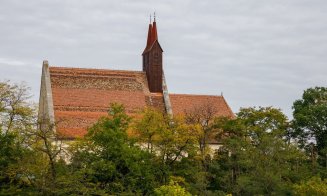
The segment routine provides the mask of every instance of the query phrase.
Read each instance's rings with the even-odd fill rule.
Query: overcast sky
[[[220,95],[222,91],[225,98],[235,113],[240,107],[259,106],[273,106],[281,109],[291,117],[293,101],[300,98],[305,89],[316,86],[327,86],[327,0],[321,0],[203,0],[164,0],[160,1],[110,0],[1,0],[0,9],[0,81],[8,79],[14,82],[25,81],[32,89],[33,99],[38,101],[42,61],[47,59],[51,65],[60,66],[98,68],[128,70],[141,70],[141,54],[145,46],[150,13],[156,10],[159,41],[164,51],[164,69],[170,93],[205,94]]]

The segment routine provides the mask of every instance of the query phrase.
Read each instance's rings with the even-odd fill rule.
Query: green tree
[[[192,134],[196,137],[197,145],[197,156],[193,157],[189,157],[189,160],[196,164],[196,167],[194,164],[192,169],[195,171],[194,175],[188,176],[187,175],[186,179],[190,179],[190,190],[192,190],[192,194],[203,195],[208,195],[207,189],[208,183],[208,167],[211,160],[212,150],[209,146],[209,142],[217,142],[214,135],[218,134],[217,131],[218,131],[214,125],[214,121],[216,118],[218,110],[212,102],[207,102],[199,105],[195,105],[190,109],[185,111],[185,120],[187,124],[193,127]]]
[[[294,134],[297,139],[299,139],[300,143],[310,151],[313,158],[315,157],[315,151],[318,151],[320,163],[327,168],[327,87],[316,87],[314,88],[309,88],[303,92],[302,99],[296,100],[293,104],[293,113],[294,119],[293,123],[295,129]],[[312,144],[313,139],[316,143],[316,146]],[[314,149],[317,148],[317,150]]]
[[[20,85],[12,84],[8,81],[6,82],[0,82],[0,194],[20,194],[22,190],[28,183],[28,178],[31,176],[24,172],[25,168],[21,163],[24,161],[25,157],[31,155],[31,149],[27,148],[28,144],[28,139],[27,132],[35,128],[35,111],[33,106],[28,101],[28,92],[29,88],[22,84]],[[25,188],[26,194],[28,192]]]
[[[141,119],[137,119],[135,123],[136,134],[138,135],[137,140],[142,146],[154,155],[154,161],[156,162],[161,173],[159,177],[162,183],[168,183],[168,180],[171,175],[175,175],[179,172],[174,169],[179,165],[181,160],[185,159],[187,157],[195,154],[196,146],[196,134],[194,134],[194,127],[185,123],[185,119],[180,117],[173,118],[166,116],[161,112],[154,109],[148,108],[143,111]]]
[[[173,181],[169,181],[171,182],[167,185],[164,185],[160,187],[155,189],[154,194],[154,195],[159,196],[191,196],[191,194],[189,193],[182,187],[177,183]]]
[[[28,136],[28,147],[32,150],[32,154],[28,156],[25,156],[23,164],[28,172],[33,173],[34,177],[31,181],[34,185],[36,187],[45,194],[49,194],[55,192],[58,187],[57,186],[58,168],[59,166],[63,167],[67,166],[65,162],[60,162],[61,157],[63,150],[62,146],[63,142],[54,130],[55,124],[51,123],[48,119],[45,119],[41,122],[37,122],[36,127],[25,134]],[[37,167],[34,165],[37,164]]]
[[[90,128],[86,136],[79,143],[73,152],[72,166],[75,168],[76,172],[83,176],[83,181],[91,187],[95,185],[97,189],[102,189],[108,194],[145,194],[151,192],[156,185],[155,175],[156,171],[155,167],[151,164],[152,155],[145,151],[140,149],[133,141],[128,139],[127,130],[131,119],[125,114],[123,106],[118,104],[111,104],[107,117],[103,117]]]
[[[19,85],[15,84],[11,84],[8,80],[7,82],[0,82],[0,126],[2,133],[6,134],[10,132],[13,133],[20,133],[23,135],[26,131],[31,129],[35,124],[35,110],[28,101],[29,97],[29,88],[23,84]]]
[[[237,116],[237,119],[227,120],[229,119],[221,119],[216,121],[216,126],[224,130],[224,132],[221,136],[224,145],[221,149],[211,167],[210,173],[213,174],[210,188],[232,193],[236,195],[248,195],[261,194],[265,195],[274,194],[282,195],[291,193],[292,183],[299,181],[302,177],[309,173],[306,169],[306,159],[305,155],[286,139],[286,132],[288,125],[287,118],[280,110],[269,107],[265,108],[262,107],[258,108],[245,108],[241,109]]]
[[[153,153],[156,141],[158,140],[158,134],[159,134],[164,130],[168,128],[167,121],[162,113],[152,108],[146,108],[141,112],[142,118],[135,121],[135,127],[134,127],[136,131],[138,142],[139,142],[143,145],[145,145],[147,150],[151,153]]]
[[[301,183],[297,184],[294,185],[294,194],[297,195],[301,196],[314,195],[327,195],[327,179],[323,180],[319,177],[315,176],[316,177],[313,177],[307,181],[302,181]]]
[[[22,157],[24,152],[24,149],[19,145],[21,144],[17,141],[17,137],[15,134],[9,133],[5,134],[1,132],[0,133],[0,193],[4,191],[3,189],[7,189],[11,187],[9,186],[14,186],[18,185],[15,179],[16,179],[16,170],[12,170]]]

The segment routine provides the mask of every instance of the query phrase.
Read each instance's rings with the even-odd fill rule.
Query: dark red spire
[[[152,35],[152,31],[153,27],[151,23],[151,14],[150,16],[150,21],[148,31],[147,41],[146,46],[143,52],[143,54],[150,48],[153,43]]]
[[[147,50],[152,44],[153,43],[152,38],[152,24],[150,23],[149,25],[148,34],[146,48],[145,50]]]
[[[152,38],[151,36],[152,40],[152,44],[158,39],[157,32],[156,22],[155,13],[154,16],[154,20],[152,30]]]
[[[146,46],[142,54],[146,53],[158,39],[157,29],[156,25],[156,21],[155,14],[154,15],[154,20],[152,24],[151,23],[151,14],[150,17],[150,22],[148,31],[147,42]]]

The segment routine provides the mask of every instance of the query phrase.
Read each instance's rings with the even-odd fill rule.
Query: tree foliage
[[[0,126],[2,133],[6,134],[10,132],[18,132],[23,133],[28,130],[31,129],[34,124],[34,109],[28,101],[29,96],[28,91],[30,89],[23,84],[19,85],[15,84],[11,84],[10,82],[0,82]]]
[[[191,196],[191,194],[187,192],[184,188],[178,185],[179,184],[171,180],[168,185],[164,185],[160,187],[155,189],[154,194],[154,195],[159,196],[168,196],[166,195],[173,196]]]
[[[217,109],[212,102],[208,102],[201,105],[196,105],[192,108],[186,111],[185,112],[185,119],[187,123],[193,125],[195,128],[193,132],[194,132],[197,137],[199,150],[202,160],[203,167],[207,166],[206,165],[205,160],[207,156],[208,156],[210,152],[210,148],[208,146],[208,142],[214,138],[214,135],[217,134],[213,123],[217,113]]]
[[[313,155],[315,150],[319,153],[320,157],[320,163],[327,168],[327,87],[316,87],[314,88],[310,88],[304,91],[301,99],[295,101],[293,105],[294,127],[294,136],[299,140],[303,147],[307,148]],[[317,150],[312,149],[316,146]],[[313,147],[314,142],[317,144]]]
[[[225,130],[223,137],[223,146],[217,155],[216,160],[211,166],[211,173],[215,174],[211,186],[237,195],[272,194],[282,195],[290,193],[292,183],[296,182],[302,177],[301,175],[307,173],[305,166],[305,157],[303,153],[297,149],[297,147],[287,142],[285,135],[288,124],[286,116],[280,112],[280,110],[269,107],[265,108],[242,108],[238,114],[236,119],[232,120],[220,119],[216,121],[217,126]]]
[[[103,189],[106,193],[111,194],[123,193],[138,194],[136,193],[144,194],[152,191],[154,186],[156,185],[155,174],[156,173],[154,165],[150,162],[151,158],[151,154],[146,151],[141,150],[134,142],[128,139],[127,130],[131,119],[125,114],[123,105],[113,104],[110,108],[108,117],[103,117],[89,129],[89,131],[85,138],[79,142],[74,151],[73,154],[72,164],[83,173],[84,179],[88,182],[95,184],[98,189]]]
[[[34,119],[34,108],[27,102],[28,96],[28,88],[24,85],[15,85],[8,82],[0,82],[0,193],[6,193],[6,189],[10,188],[10,192],[20,192],[20,188],[25,184],[27,175],[21,172],[23,170],[19,165],[25,157],[29,156],[30,149],[26,148],[26,132],[32,129],[35,122]]]
[[[171,175],[176,175],[176,172],[174,172],[174,168],[178,167],[183,159],[195,153],[196,147],[196,136],[194,133],[194,126],[186,124],[184,119],[178,117],[172,118],[163,114],[163,113],[152,108],[146,108],[142,113],[142,118],[135,121],[134,127],[136,132],[137,138],[138,143],[146,150],[154,156],[153,160],[157,165],[160,172],[157,177],[159,178],[161,183],[168,183],[168,180]]]
[[[294,191],[295,195],[303,196],[312,195],[327,195],[327,179],[323,180],[319,177],[315,176],[306,181],[294,185]]]

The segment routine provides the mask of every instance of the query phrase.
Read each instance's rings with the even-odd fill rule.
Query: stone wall
[[[38,118],[39,122],[49,124],[49,123],[53,124],[55,123],[54,114],[53,104],[52,93],[50,78],[49,68],[48,61],[43,61],[42,73],[41,78],[41,85],[40,90],[39,105]]]

